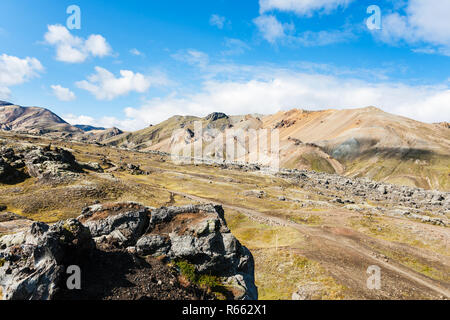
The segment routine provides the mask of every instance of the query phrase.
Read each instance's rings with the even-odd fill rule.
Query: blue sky
[[[450,121],[450,2],[435,0],[248,0],[244,1],[230,0],[103,1],[1,0],[0,5],[0,98],[21,105],[47,107],[73,124],[81,123],[133,130],[157,123],[175,114],[189,114],[203,116],[216,110],[231,114],[258,113],[267,114],[296,107],[313,110],[329,108],[353,108],[374,105],[386,111],[429,122]],[[81,29],[68,29],[66,8],[76,4],[81,10]],[[369,5],[377,5],[381,10],[381,29],[370,30],[366,23]]]

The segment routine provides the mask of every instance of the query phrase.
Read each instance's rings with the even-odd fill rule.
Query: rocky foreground
[[[166,207],[155,209],[135,203],[122,203],[106,205],[94,205],[85,209],[79,217],[49,225],[39,222],[29,222],[30,226],[25,231],[0,237],[0,283],[3,299],[10,300],[93,299],[214,299],[219,297],[227,299],[257,299],[258,295],[254,280],[254,263],[252,255],[231,233],[224,219],[222,207],[210,205],[190,205],[182,207]],[[81,267],[81,290],[71,290],[67,287],[68,267],[73,265]]]

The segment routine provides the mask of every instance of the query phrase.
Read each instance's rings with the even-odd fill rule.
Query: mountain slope
[[[209,134],[214,136],[217,131],[222,132],[229,128],[241,128],[244,130],[251,128],[260,128],[262,124],[261,120],[257,120],[251,116],[228,116],[222,113],[214,112],[203,118],[192,116],[174,116],[163,122],[157,125],[153,126],[131,133],[125,133],[104,141],[107,145],[122,146],[144,151],[149,150],[155,150],[169,152],[173,145],[172,140],[174,133],[179,129],[182,136],[176,135],[182,139],[182,143],[190,143],[195,136],[195,122],[201,123],[202,129],[204,134]]]
[[[73,126],[54,113],[47,109],[38,107],[24,107],[0,100],[0,130],[17,132],[31,134],[48,135],[52,137],[69,137],[74,140],[82,141],[101,142],[123,133],[119,128],[107,128],[95,127],[87,125],[77,125]]]
[[[450,190],[450,131],[447,126],[440,124],[429,124],[387,113],[375,107],[369,107],[360,109],[309,111],[296,109],[265,116],[250,115],[242,116],[227,116],[223,114],[214,113],[204,118],[185,116],[175,116],[157,125],[135,132],[122,134],[105,141],[107,144],[126,147],[144,151],[153,150],[168,152],[180,145],[185,148],[199,139],[194,130],[194,122],[198,120],[202,124],[204,149],[217,135],[217,130],[223,133],[227,128],[241,129],[247,135],[251,129],[279,130],[280,142],[280,166],[287,168],[307,169],[356,177],[366,177],[377,180],[432,189]],[[236,160],[244,161],[249,158],[248,154]],[[247,142],[238,141],[242,146]],[[180,131],[172,137],[175,130]]]
[[[277,128],[279,135],[279,157],[281,167],[312,170],[321,172],[334,173],[351,177],[366,177],[374,180],[431,189],[450,190],[450,130],[447,122],[429,124],[387,113],[375,107],[369,107],[360,109],[309,111],[295,109],[265,116],[259,115],[249,115],[231,116],[221,113],[215,112],[203,118],[192,116],[174,116],[163,122],[135,132],[123,132],[116,128],[100,130],[86,126],[74,127],[47,109],[34,107],[22,107],[0,101],[0,129],[35,134],[49,134],[59,137],[69,137],[73,140],[95,142],[143,151],[161,151],[170,153],[174,150],[190,150],[193,143],[202,142],[205,157],[217,157],[217,150],[211,147],[213,142],[228,129],[234,129],[236,149],[245,150],[240,156],[226,160],[245,161],[255,159],[263,164],[264,158],[249,151],[249,143],[254,142],[257,146],[256,138],[249,138],[255,130],[266,130],[269,136]],[[196,123],[200,124],[202,135],[197,132]]]
[[[280,128],[280,139],[285,145],[287,140],[298,140],[319,146],[331,159],[337,160],[343,167],[343,172],[335,171],[353,177],[366,177],[377,180],[427,188],[440,188],[450,190],[450,130],[444,127],[425,123],[387,113],[373,107],[359,109],[345,110],[329,110],[313,112],[308,112],[300,110],[292,110],[263,118],[265,127]],[[286,153],[296,152],[296,147],[291,144],[284,147]],[[296,167],[295,162],[287,165]]]
[[[82,133],[82,130],[75,127],[69,124],[52,112],[44,108],[36,107],[23,107],[7,103],[3,103],[0,107],[0,129],[8,131],[18,131],[30,133],[42,133],[57,132],[78,133]]]
[[[100,127],[96,127],[89,125],[76,125],[74,126],[86,132],[98,130],[104,130],[107,128]]]

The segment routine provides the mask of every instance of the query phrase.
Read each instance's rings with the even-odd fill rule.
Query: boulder
[[[42,181],[59,181],[78,176],[78,173],[82,173],[82,168],[76,161],[72,153],[67,150],[56,148],[53,151],[49,145],[48,147],[44,148],[40,147],[33,148],[24,154],[24,161],[30,176],[35,177]]]
[[[163,208],[152,210],[149,226],[145,235],[138,241],[137,248],[138,252],[154,252],[153,256],[163,254],[173,261],[184,260],[194,265],[199,274],[211,274],[223,278],[225,282],[236,284],[237,299],[257,299],[257,289],[254,283],[254,260],[249,250],[241,245],[239,241],[232,235],[226,224],[222,207],[211,205],[187,205],[189,206]]]
[[[10,246],[4,250],[0,251],[0,285],[2,289],[3,300],[48,300],[53,299],[60,287],[62,276],[68,263],[72,262],[87,256],[93,249],[95,245],[88,229],[76,220],[62,221],[52,226],[37,222],[33,223],[29,230],[16,240],[16,244]],[[18,243],[18,239],[23,240]]]
[[[82,222],[85,226],[89,228],[90,232],[97,242],[112,241],[121,246],[134,246],[138,240],[143,234],[149,223],[149,209],[137,203],[129,203],[125,204],[119,204],[111,206],[103,206],[99,204],[94,205],[83,210],[82,215],[77,218]]]

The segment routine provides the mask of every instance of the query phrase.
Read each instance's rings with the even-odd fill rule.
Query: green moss
[[[195,283],[197,279],[196,271],[195,270],[195,266],[191,264],[186,261],[179,261],[177,262],[176,263],[177,268],[178,267],[181,274],[183,276],[190,282],[193,283]]]
[[[72,234],[76,234],[78,231],[78,226],[77,226],[74,224],[68,224],[67,222],[63,225],[63,229],[64,229]]]
[[[211,275],[199,274],[197,273],[194,265],[186,261],[182,260],[175,263],[178,268],[182,276],[184,276],[189,282],[198,286],[203,289],[207,290],[215,294],[218,299],[226,298],[228,292],[221,281],[219,277]]]

